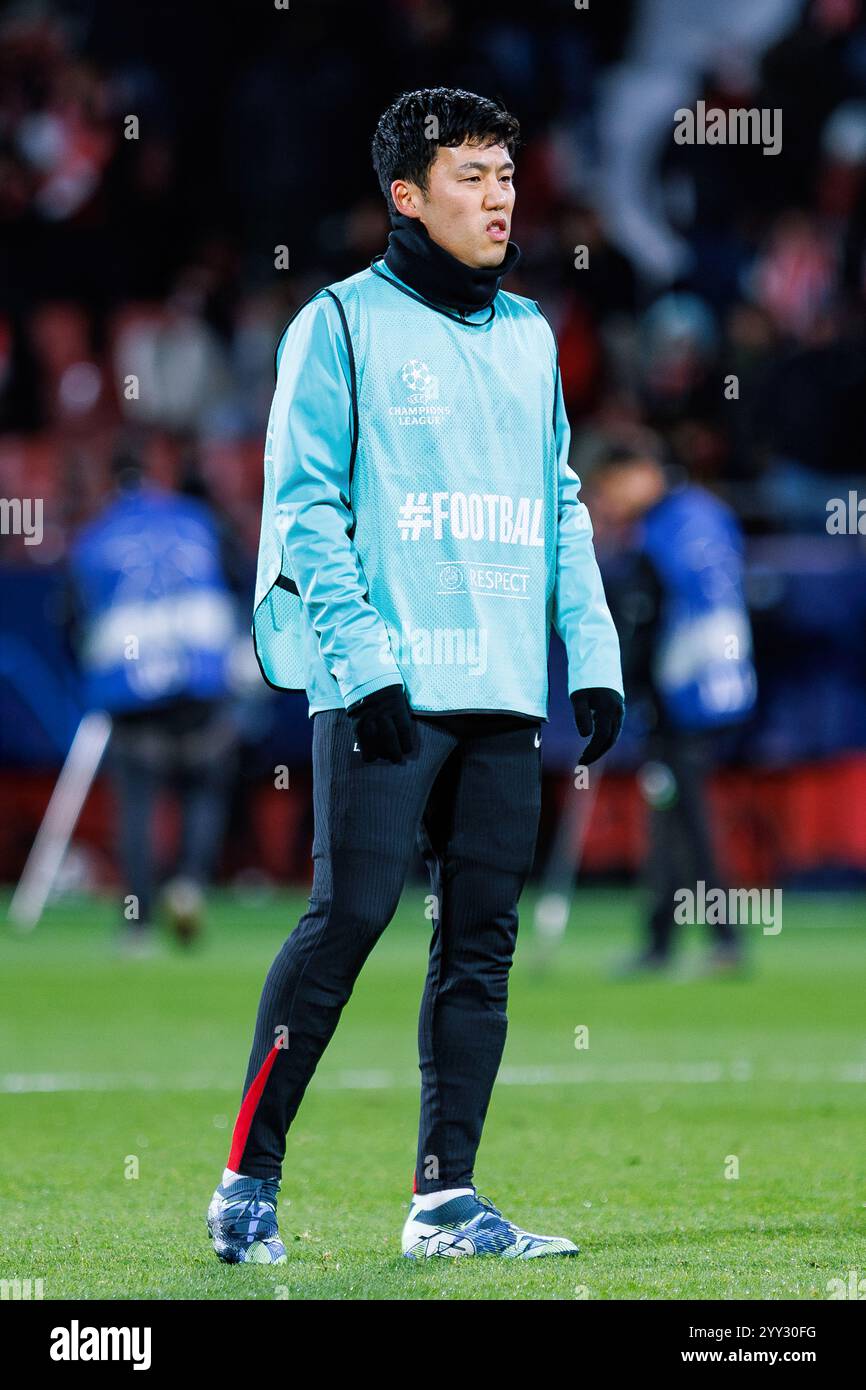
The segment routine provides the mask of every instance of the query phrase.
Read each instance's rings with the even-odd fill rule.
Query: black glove
[[[414,744],[414,723],[403,685],[392,684],[373,692],[347,708],[347,713],[353,720],[356,740],[365,764],[384,757],[394,763],[402,763],[404,754],[411,752]]]
[[[591,738],[582,755],[580,765],[589,766],[612,748],[619,736],[624,718],[624,700],[616,691],[605,688],[588,688],[572,692],[570,696],[578,731],[583,738]]]

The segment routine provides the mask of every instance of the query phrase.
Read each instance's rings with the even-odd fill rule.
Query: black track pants
[[[470,1184],[478,1144],[505,1041],[508,976],[516,940],[518,899],[533,862],[540,805],[540,723],[511,716],[415,717],[416,745],[403,764],[364,763],[356,750],[352,721],[342,710],[316,713],[313,726],[314,875],[309,907],[275,959],[263,989],[241,1107],[228,1166],[249,1176],[279,1176],[288,1129],[368,955],[395,913],[417,842],[430,870],[434,917],[430,957],[419,1022],[421,1105],[416,1180],[421,1193]]]

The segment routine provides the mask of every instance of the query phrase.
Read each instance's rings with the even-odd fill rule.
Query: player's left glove
[[[412,752],[414,744],[414,719],[407,699],[404,685],[400,682],[381,688],[349,706],[346,712],[353,721],[356,740],[365,764],[383,758],[394,764],[402,763],[405,755]]]
[[[588,688],[570,693],[577,729],[581,736],[590,740],[583,753],[580,762],[582,766],[589,766],[611,749],[619,737],[624,717],[624,701],[617,691],[606,688]]]

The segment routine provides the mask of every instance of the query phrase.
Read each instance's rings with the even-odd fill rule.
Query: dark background
[[[7,8],[0,29],[0,496],[44,498],[45,536],[40,547],[0,536],[0,783],[13,810],[0,843],[0,875],[16,877],[82,710],[62,588],[70,539],[107,497],[111,454],[131,440],[163,484],[193,486],[210,498],[223,521],[243,627],[248,623],[260,512],[262,439],[273,383],[273,351],[282,323],[314,289],[357,271],[385,248],[388,220],[368,156],[377,115],[402,89],[456,84],[503,100],[522,121],[514,234],[524,259],[506,288],[538,299],[557,329],[576,468],[590,489],[594,460],[609,441],[652,435],[681,474],[714,489],[737,509],[748,536],[749,584],[761,694],[758,715],[734,742],[717,790],[719,831],[739,880],[798,878],[835,882],[866,874],[866,716],[866,573],[863,537],[826,534],[826,502],[864,485],[866,426],[866,25],[861,0],[754,0],[718,8],[690,0],[594,1],[586,12],[563,0],[459,4],[443,0],[292,0],[288,12],[267,5],[67,3]],[[246,637],[239,648],[237,710],[246,748],[223,873],[306,873],[308,726],[304,697],[275,697],[259,682]],[[631,873],[640,858],[641,815],[632,775],[643,754],[637,729],[629,730],[613,760],[586,855],[591,872]],[[774,158],[751,146],[676,146],[672,111],[701,97],[710,105],[781,108],[784,147]],[[576,751],[558,643],[553,643],[547,813],[542,844]],[[109,793],[99,785],[80,828],[87,878],[111,877]],[[157,363],[141,403],[122,399],[123,375]],[[273,794],[274,762],[298,768],[293,798]],[[616,538],[597,535],[605,566],[616,564]],[[574,246],[589,246],[589,269],[574,269]],[[725,399],[724,378],[738,374],[739,399]],[[288,247],[289,270],[274,269],[275,246]],[[123,138],[127,115],[139,117],[139,139]]]

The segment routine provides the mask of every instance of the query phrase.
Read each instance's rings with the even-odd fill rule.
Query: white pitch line
[[[529,1087],[584,1084],[606,1085],[639,1084],[678,1085],[765,1082],[866,1084],[866,1061],[852,1061],[826,1066],[820,1064],[774,1065],[762,1070],[745,1059],[726,1063],[712,1061],[672,1063],[583,1063],[579,1065],[505,1066],[500,1070],[497,1085]],[[169,1078],[149,1073],[112,1074],[60,1073],[0,1073],[0,1094],[15,1095],[90,1092],[172,1092],[225,1091],[241,1093],[240,1082],[210,1075],[189,1075]],[[347,1070],[315,1077],[315,1089],[339,1091],[414,1089],[419,1085],[417,1073],[370,1070]]]

